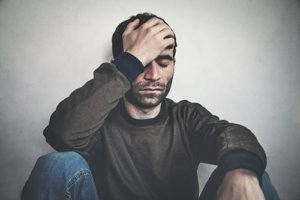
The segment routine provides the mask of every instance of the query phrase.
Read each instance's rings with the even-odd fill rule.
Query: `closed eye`
[[[156,58],[156,62],[160,67],[164,68],[167,67],[170,63],[170,61],[169,60],[161,59],[163,60],[157,59]]]
[[[164,68],[171,64],[172,61],[173,63],[173,58],[171,56],[167,55],[161,55],[159,56],[158,56],[155,60],[157,64]]]

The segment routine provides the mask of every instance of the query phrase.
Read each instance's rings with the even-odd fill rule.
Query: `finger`
[[[175,42],[174,38],[168,38],[163,41],[164,42],[164,46],[165,48],[163,49],[173,49],[175,44]]]
[[[163,39],[170,38],[174,38],[174,32],[169,28],[168,28],[161,30],[157,35],[158,37]]]
[[[165,39],[162,43],[162,51],[166,51],[169,52],[169,50],[173,51],[175,44],[175,42],[173,38],[167,38],[169,39]]]
[[[159,24],[165,24],[162,20],[155,17],[154,17],[150,19],[141,26],[144,28],[149,28],[155,26]]]
[[[135,20],[129,23],[126,28],[124,32],[124,34],[130,33],[131,32],[136,29],[136,28],[139,24],[140,19],[139,21],[139,19],[135,19]]]
[[[167,29],[169,29],[171,28],[167,25],[163,23],[158,23],[160,24],[157,24],[154,26],[150,28],[153,34],[154,33],[155,34]]]

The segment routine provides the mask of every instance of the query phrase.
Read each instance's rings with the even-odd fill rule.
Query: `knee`
[[[78,153],[70,151],[68,152],[55,152],[49,153],[40,157],[37,161],[36,165],[40,167],[52,168],[55,167],[55,168],[59,167],[60,169],[67,168],[74,166],[81,167],[81,168],[84,167],[84,168],[88,167],[88,165],[84,158]]]
[[[63,160],[61,161],[66,160],[74,160],[72,159],[77,160],[84,159],[79,153],[71,151],[66,151],[68,152],[52,152],[44,155],[39,158],[38,160]]]
[[[52,195],[56,194],[63,195],[66,189],[69,185],[70,180],[74,182],[74,180],[76,181],[80,178],[82,174],[86,176],[91,175],[89,167],[87,163],[83,157],[79,154],[75,152],[54,152],[45,155],[39,158],[36,163],[23,189],[22,195],[23,199],[44,199],[42,195]],[[48,198],[51,199],[59,199],[57,198]]]

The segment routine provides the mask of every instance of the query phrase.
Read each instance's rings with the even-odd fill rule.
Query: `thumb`
[[[131,32],[136,29],[136,28],[139,24],[140,19],[139,21],[139,19],[135,19],[135,20],[129,23],[126,28],[124,32],[126,34]]]

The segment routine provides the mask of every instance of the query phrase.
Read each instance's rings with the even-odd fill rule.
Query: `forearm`
[[[71,93],[71,95],[62,101],[57,107],[50,119],[49,125],[44,129],[44,134],[48,143],[57,150],[73,150],[84,151],[93,140],[93,135],[101,126],[109,113],[117,104],[119,100],[123,97],[126,91],[130,88],[130,84],[126,78],[113,64],[105,63],[100,66],[94,73],[94,78],[86,83],[85,85]]]
[[[233,169],[235,170],[228,171],[225,175],[218,189],[217,194],[217,200],[263,200],[265,199],[256,174],[253,172],[249,170],[245,169]]]

